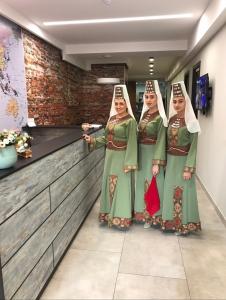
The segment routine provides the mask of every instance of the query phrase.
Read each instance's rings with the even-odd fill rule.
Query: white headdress
[[[170,97],[169,115],[169,119],[175,115],[177,114],[173,106],[173,97],[177,96],[177,97],[181,96],[185,98],[186,105],[185,108],[185,121],[188,131],[192,133],[198,132],[202,132],[201,131],[199,123],[194,113],[190,98],[188,94],[187,93],[185,85],[183,81],[175,83],[172,84],[171,99]]]
[[[146,80],[145,91],[143,97],[143,106],[141,114],[140,121],[141,121],[143,116],[145,112],[149,110],[149,108],[146,103],[145,98],[145,94],[148,93],[155,93],[157,97],[157,105],[159,113],[163,121],[164,126],[167,127],[168,125],[168,123],[164,108],[163,104],[162,97],[157,80],[148,80],[147,82]]]
[[[114,87],[114,91],[112,101],[111,108],[110,112],[109,119],[113,116],[117,114],[115,107],[115,106],[114,102],[116,98],[123,98],[125,100],[127,107],[128,111],[128,115],[129,113],[135,120],[135,117],[134,117],[130,102],[129,97],[127,90],[126,85],[115,85]]]

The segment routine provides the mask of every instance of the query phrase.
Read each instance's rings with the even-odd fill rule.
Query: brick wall
[[[68,125],[79,124],[83,122],[95,122],[106,123],[109,113],[113,91],[113,85],[98,85],[95,80],[99,77],[118,77],[123,83],[127,69],[125,64],[92,65],[91,71],[85,71],[62,60],[60,50],[40,39],[27,31],[23,30],[24,49],[25,57],[25,67],[28,98],[28,109],[29,117],[34,117],[37,125]]]

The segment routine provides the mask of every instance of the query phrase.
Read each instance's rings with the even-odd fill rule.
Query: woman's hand
[[[159,171],[159,165],[153,165],[152,168],[152,172],[153,176],[154,176],[158,175]]]
[[[87,135],[88,134],[83,134],[83,138],[89,145],[92,141],[92,140],[91,136]]]
[[[124,173],[127,173],[131,170],[126,168],[125,168],[124,171]]]
[[[89,123],[82,123],[81,128],[82,126],[82,130],[86,132],[87,131],[88,131],[91,126]]]
[[[183,179],[186,180],[190,180],[192,176],[191,172],[185,171],[187,172],[183,172]]]

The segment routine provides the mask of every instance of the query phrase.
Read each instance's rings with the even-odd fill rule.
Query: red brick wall
[[[34,117],[37,125],[68,125],[79,124],[83,122],[95,122],[106,123],[109,113],[113,91],[113,85],[98,85],[95,80],[99,77],[118,77],[123,84],[127,69],[124,64],[92,65],[92,70],[88,72],[81,69],[66,62],[62,61],[60,50],[40,39],[27,31],[23,30],[25,61],[25,66],[28,100],[28,109],[29,117]]]
[[[87,121],[92,123],[95,122],[106,123],[108,119],[109,115],[110,108],[112,100],[113,90],[114,85],[100,85],[96,83],[97,77],[115,77],[120,78],[121,83],[125,82],[124,81],[124,74],[127,70],[124,64],[117,65],[113,64],[106,65],[97,65],[92,65],[92,69],[90,73],[86,72],[83,78],[83,103],[82,101],[83,114],[82,121]]]

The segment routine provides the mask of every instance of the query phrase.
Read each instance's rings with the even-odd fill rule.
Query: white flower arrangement
[[[22,153],[26,151],[26,150],[30,148],[30,142],[32,139],[32,137],[28,135],[28,133],[15,130],[8,130],[4,129],[1,133],[0,131],[0,149],[11,145],[15,145],[16,149],[18,153]]]

